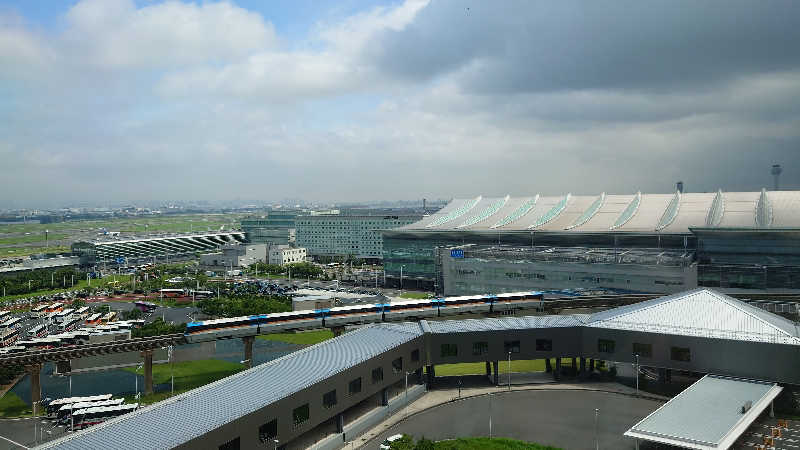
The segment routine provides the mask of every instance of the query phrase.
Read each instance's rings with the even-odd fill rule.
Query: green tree
[[[137,329],[133,329],[131,333],[132,338],[157,336],[162,335],[181,333],[184,333],[186,329],[186,323],[176,324],[165,323],[161,318],[156,318],[153,322],[149,323],[142,327]]]
[[[77,309],[86,306],[86,301],[81,299],[76,299],[71,302],[70,307],[70,308]]]
[[[412,437],[404,434],[400,439],[393,441],[390,445],[391,450],[414,450],[415,448],[414,441]]]
[[[121,317],[122,315],[122,320],[137,320],[142,318],[143,314],[143,312],[137,308],[133,308],[133,309],[126,311],[122,312]]]

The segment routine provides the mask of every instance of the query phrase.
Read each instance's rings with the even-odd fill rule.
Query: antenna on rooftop
[[[782,168],[780,164],[773,164],[771,170],[771,174],[773,175],[774,179],[774,190],[777,191],[779,190],[779,177],[782,172]]]

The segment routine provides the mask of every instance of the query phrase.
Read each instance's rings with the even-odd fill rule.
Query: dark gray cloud
[[[792,0],[762,2],[741,0],[695,1],[575,1],[549,2],[520,0],[503,2],[434,1],[420,13],[411,25],[402,30],[385,30],[366,51],[380,68],[389,74],[412,80],[428,79],[460,69],[466,90],[485,93],[510,92],[536,92],[566,89],[666,89],[698,87],[756,73],[800,68],[800,7]]]

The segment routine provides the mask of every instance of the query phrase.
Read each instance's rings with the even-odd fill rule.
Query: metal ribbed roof
[[[444,333],[473,332],[480,331],[494,331],[527,329],[544,328],[575,327],[584,325],[585,320],[590,316],[583,314],[575,315],[560,315],[532,316],[501,318],[475,319],[440,321],[429,321],[428,325],[433,333],[437,334]]]
[[[744,431],[782,390],[777,384],[751,380],[746,380],[708,374],[632,427],[625,435],[642,439],[693,449],[728,449]],[[741,407],[750,401],[752,406],[741,414]]]
[[[641,194],[586,196],[574,195],[521,197],[457,199],[438,212],[416,223],[405,226],[398,230],[417,231],[532,231],[578,233],[585,232],[648,232],[688,234],[691,228],[711,227],[716,228],[800,228],[800,191],[724,192],[720,190],[708,193]]]
[[[697,289],[686,292],[616,308],[593,314],[589,317],[587,325],[591,327],[615,329],[751,341],[800,345],[800,332],[793,322],[733,298],[708,289]]]
[[[169,449],[202,435],[244,415],[251,413],[303,389],[325,380],[338,373],[422,335],[419,323],[370,325],[293,353],[226,378],[83,431],[45,444],[42,448],[75,449]],[[181,417],[180,427],[175,427],[174,417]],[[148,439],[141,439],[143,431],[147,433]]]

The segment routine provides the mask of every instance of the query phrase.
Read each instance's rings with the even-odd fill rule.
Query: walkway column
[[[495,385],[499,385],[499,362],[497,361],[493,361],[494,376],[494,380],[493,381]]]
[[[244,364],[248,369],[252,367],[253,349],[254,336],[243,336],[242,339],[244,347]]]
[[[571,357],[571,362],[572,370],[577,374],[578,371],[577,360],[574,356],[572,359]]]
[[[153,350],[146,350],[141,353],[144,358],[144,394],[147,395],[153,394],[153,377],[152,373],[153,355]]]
[[[486,374],[487,376],[491,376],[491,365],[489,361],[486,361],[485,364],[485,368]]]
[[[668,369],[660,368],[658,370],[658,382],[661,383],[665,383],[666,381],[666,370]]]
[[[586,372],[586,358],[581,357],[580,360],[580,374],[584,375]]]
[[[594,372],[595,368],[595,361],[592,357],[592,359],[590,359],[590,371],[593,372]]]
[[[560,380],[561,374],[561,357],[557,357],[556,360],[554,376],[555,380]]]
[[[551,373],[553,369],[552,368],[551,360],[550,358],[546,358],[545,361],[545,368],[547,373]]]
[[[666,369],[666,381],[669,382],[671,381],[671,369]]]
[[[388,388],[383,388],[381,392],[381,406],[388,406]]]
[[[435,376],[434,367],[433,365],[428,365],[426,369],[428,389],[431,389],[433,385]]]
[[[41,396],[40,377],[40,373],[42,366],[41,364],[34,364],[26,367],[31,379],[31,394],[32,410],[35,417],[39,410],[40,406]]]

